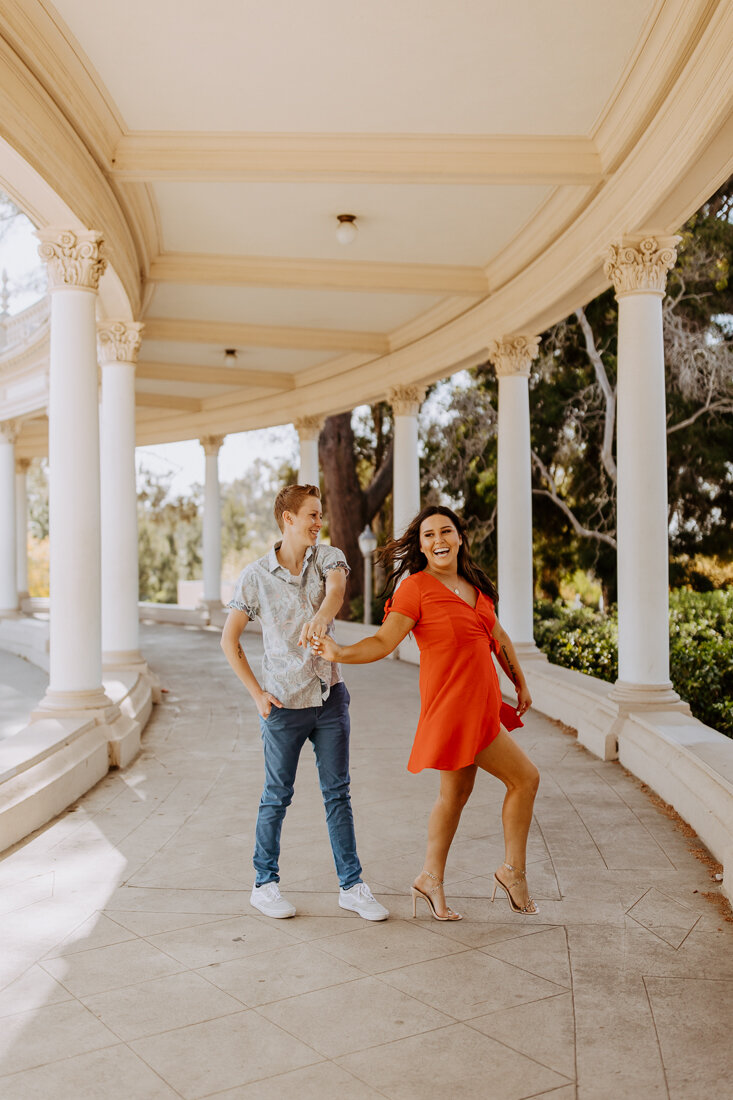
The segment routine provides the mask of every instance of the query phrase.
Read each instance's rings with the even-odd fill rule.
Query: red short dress
[[[386,607],[385,616],[393,610],[415,621],[413,632],[421,654],[420,673],[421,713],[407,769],[416,773],[425,768],[455,770],[473,763],[477,754],[489,745],[499,733],[502,702],[498,678],[492,655],[492,633],[496,620],[492,599],[478,591],[475,609],[430,574],[421,572],[405,577]]]

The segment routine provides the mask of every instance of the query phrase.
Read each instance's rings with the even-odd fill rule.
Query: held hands
[[[312,650],[315,655],[324,659],[330,662],[334,662],[338,660],[338,656],[340,652],[340,648],[332,638],[324,634],[313,638],[311,645]]]
[[[306,647],[314,641],[325,637],[330,622],[316,614],[312,619],[303,625],[297,645]]]

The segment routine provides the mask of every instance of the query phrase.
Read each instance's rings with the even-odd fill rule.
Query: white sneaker
[[[277,918],[287,918],[296,915],[296,908],[281,895],[277,882],[272,881],[261,886],[253,886],[250,900],[250,904],[267,916]]]
[[[360,882],[346,890],[341,888],[339,894],[339,903],[340,907],[357,913],[365,919],[372,921],[381,921],[387,919],[389,915],[389,911],[375,899],[366,883]]]

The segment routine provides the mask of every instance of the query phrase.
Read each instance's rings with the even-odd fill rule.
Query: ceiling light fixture
[[[237,353],[236,349],[232,348],[226,348],[224,354],[224,361],[227,366],[235,366],[237,358]]]
[[[358,228],[356,224],[356,215],[350,214],[341,214],[337,216],[338,224],[336,231],[336,236],[339,243],[343,245],[347,245],[351,243],[356,239]]]

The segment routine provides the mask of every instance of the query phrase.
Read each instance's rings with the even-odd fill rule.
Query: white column
[[[218,453],[225,437],[211,435],[199,439],[205,454],[205,471],[203,525],[203,577],[204,581],[203,604],[210,610],[221,607],[221,518],[218,467]]]
[[[102,372],[101,451],[102,660],[104,665],[139,664],[143,661],[139,650],[137,505],[135,463],[135,365],[141,340],[142,323],[106,320],[97,325],[98,349]]]
[[[420,406],[425,398],[425,390],[421,385],[396,385],[389,390],[388,399],[393,411],[394,425],[393,466],[393,533],[395,538],[402,534],[420,509],[420,477],[418,443],[418,414]]]
[[[12,420],[0,424],[0,616],[16,616],[18,609],[16,511],[15,458],[16,424]]]
[[[300,484],[305,484],[319,486],[319,454],[318,450],[319,436],[325,420],[317,416],[307,416],[295,420],[293,423],[299,437],[300,462],[298,480]]]
[[[15,467],[16,471],[16,546],[17,587],[19,601],[28,596],[28,519],[27,494],[27,474],[30,464],[30,459],[26,458],[16,459]]]
[[[47,262],[51,302],[50,366],[49,387],[50,663],[50,687],[37,713],[52,711],[76,711],[111,706],[102,689],[101,632],[99,424],[95,311],[99,279],[105,268],[101,233],[91,231],[78,232],[51,228],[38,231],[40,257]]]
[[[537,652],[533,635],[533,549],[530,424],[528,384],[531,362],[536,357],[539,346],[539,336],[517,335],[494,341],[489,345],[489,356],[495,368],[498,380],[497,535],[499,616],[519,653]]]
[[[671,705],[679,701],[669,679],[668,538],[665,390],[662,308],[668,270],[675,264],[677,237],[656,238],[639,236],[622,241],[609,249],[604,270],[613,283],[619,307],[617,409],[617,543],[619,652],[619,678],[611,696],[645,706]]]

